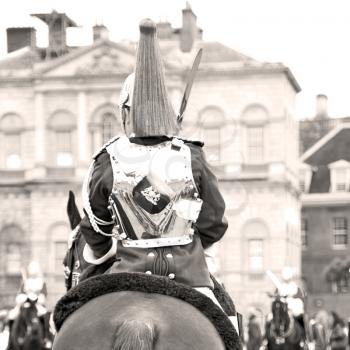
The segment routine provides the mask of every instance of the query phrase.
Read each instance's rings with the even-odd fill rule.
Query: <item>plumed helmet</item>
[[[178,130],[176,115],[169,100],[165,85],[165,79],[163,69],[163,63],[161,59],[159,46],[156,34],[156,25],[151,19],[145,19],[140,22],[140,38],[138,46],[134,79],[133,85],[131,76],[126,84],[125,89],[129,89],[129,98],[126,102],[131,104],[131,118],[134,132],[136,136],[169,135],[177,134]]]
[[[281,273],[283,280],[288,281],[289,281],[293,278],[295,274],[294,273],[294,269],[292,267],[288,266],[284,266],[282,269],[282,273]]]
[[[41,276],[42,272],[39,263],[36,261],[31,261],[28,266],[27,269],[28,277],[30,277]]]

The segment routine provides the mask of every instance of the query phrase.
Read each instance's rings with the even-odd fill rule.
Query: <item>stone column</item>
[[[45,120],[43,102],[43,92],[36,92],[35,95],[35,162],[36,166],[44,166],[45,164]]]
[[[45,124],[44,101],[44,94],[40,91],[36,91],[34,97],[35,126],[34,137],[35,154],[32,168],[27,170],[25,175],[28,180],[40,178],[44,178],[46,175],[46,166],[45,162],[46,160],[46,156],[45,149],[46,151],[45,142]]]
[[[86,91],[80,91],[77,96],[78,112],[77,128],[78,142],[78,154],[76,171],[77,171],[76,175],[81,178],[84,174],[89,160],[88,137],[88,134],[86,104]]]

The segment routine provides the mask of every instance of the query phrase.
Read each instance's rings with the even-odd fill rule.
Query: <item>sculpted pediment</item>
[[[68,54],[48,63],[41,67],[41,70],[44,76],[50,77],[71,76],[77,76],[86,75],[91,76],[121,74],[126,74],[133,71],[135,63],[135,55],[132,48],[128,49],[111,42],[106,42],[99,45],[86,48],[80,48],[75,52],[73,51]]]

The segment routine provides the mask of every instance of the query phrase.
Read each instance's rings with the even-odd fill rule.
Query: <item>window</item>
[[[312,176],[312,167],[309,165],[305,163],[302,163],[299,169],[299,181],[300,189],[302,192],[307,193],[309,192]]]
[[[3,143],[4,165],[5,168],[14,170],[22,168],[22,158],[21,141],[23,129],[23,125],[22,120],[18,115],[11,113],[6,115],[1,119],[0,124],[0,128],[3,135]]]
[[[100,106],[93,112],[92,118],[89,124],[89,128],[91,141],[91,152],[94,153],[101,148],[101,146],[116,136],[124,134],[120,118],[118,116],[118,110],[113,105],[109,104],[104,105]]]
[[[336,289],[337,293],[347,293],[349,289],[349,273],[346,271],[344,271],[341,276],[339,280],[335,283],[337,283]]]
[[[56,131],[55,135],[56,137],[56,165],[60,167],[68,167],[73,165],[73,161],[72,148],[71,140],[72,136],[70,131]]]
[[[344,247],[346,246],[348,242],[347,223],[347,219],[344,217],[337,217],[333,218],[333,246],[336,247]]]
[[[335,186],[335,191],[338,192],[342,192],[346,191],[347,170],[345,169],[336,169],[335,172],[335,179],[336,177]]]
[[[247,153],[248,161],[253,162],[262,162],[264,159],[264,128],[260,126],[250,126],[248,127],[247,128]]]
[[[24,240],[24,233],[18,226],[14,225],[10,225],[5,227],[0,233],[0,272],[6,276],[19,275],[21,274],[22,260]]]
[[[220,160],[220,129],[218,128],[205,128],[202,130],[203,140],[206,140],[206,155],[208,162],[213,163],[218,163]]]
[[[19,243],[11,243],[11,242],[6,245],[6,274],[11,275],[17,275],[20,273],[21,269],[21,244]]]
[[[205,142],[206,148],[206,155],[208,162],[212,164],[216,164],[220,163],[221,159],[222,137],[222,133],[226,123],[225,118],[223,112],[219,108],[215,107],[208,107],[200,112],[199,125],[200,130],[201,134],[201,139]]]
[[[249,270],[252,272],[261,272],[263,269],[264,265],[263,246],[263,240],[261,239],[250,239],[248,242],[248,246],[249,266]]]
[[[270,250],[269,243],[269,229],[266,223],[262,220],[257,218],[258,219],[252,219],[245,223],[242,228],[241,237],[243,244],[244,268],[248,273],[249,279],[253,280],[261,280],[263,277],[263,273],[266,267],[269,266],[269,254],[266,253]]]
[[[329,169],[330,169],[331,179],[331,186],[330,190],[333,192],[346,192],[349,190],[350,178],[350,164],[348,161],[344,160],[339,160],[335,162],[328,165]]]
[[[52,258],[50,264],[48,264],[48,271],[54,275],[56,275],[60,277],[63,276],[63,261],[65,254],[67,250],[67,241],[70,234],[70,230],[67,224],[58,222],[48,229],[48,235],[49,253]]]
[[[73,143],[74,138],[73,136],[74,130],[76,126],[75,116],[68,111],[63,110],[59,110],[54,113],[50,118],[48,126],[51,131],[52,138],[50,144],[52,148],[51,152],[52,156],[51,161],[53,165],[60,167],[69,167],[73,166],[73,161],[74,155],[73,148],[74,150]]]
[[[308,230],[307,223],[307,219],[303,218],[301,220],[301,246],[304,248],[306,248],[308,244],[308,239],[307,234]]]
[[[58,273],[62,273],[63,269],[63,260],[67,250],[67,245],[66,241],[58,241],[54,242],[54,250],[55,268],[55,272]]]
[[[243,130],[245,130],[245,153],[247,161],[253,163],[260,163],[265,161],[265,140],[267,136],[265,127],[268,122],[268,113],[266,109],[261,105],[256,104],[252,104],[245,109],[241,117],[241,121],[244,126]]]
[[[110,140],[111,139],[116,136],[117,130],[117,121],[115,116],[111,113],[105,113],[102,118],[102,134],[103,144]]]
[[[17,169],[21,168],[22,164],[21,155],[21,137],[20,133],[15,133],[13,134],[6,134],[4,138],[5,144],[4,143],[5,149],[5,158],[6,156],[5,162],[6,168],[11,169]]]

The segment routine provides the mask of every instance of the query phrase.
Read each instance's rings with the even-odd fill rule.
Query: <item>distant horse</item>
[[[36,304],[37,300],[33,298],[28,298],[26,302],[24,302],[20,309],[19,315],[17,317],[14,321],[12,326],[10,335],[12,348],[14,350],[37,350],[46,349],[44,342],[44,326],[40,319],[38,315]]]
[[[295,321],[293,316],[289,312],[287,303],[281,296],[277,295],[272,303],[272,319],[266,323],[266,328],[267,348],[270,350],[296,350],[303,349],[304,345],[304,332],[302,328],[299,323]]]

